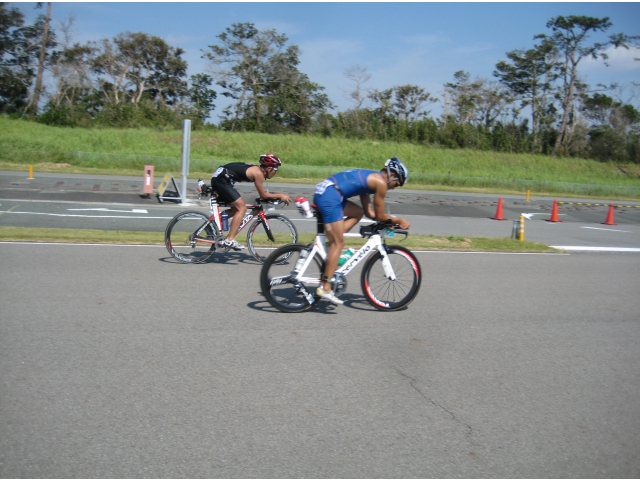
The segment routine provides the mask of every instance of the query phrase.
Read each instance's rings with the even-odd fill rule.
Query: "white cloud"
[[[607,71],[614,73],[617,72],[625,72],[640,69],[640,60],[633,60],[640,57],[640,47],[631,47],[628,49],[610,47],[604,51],[609,57],[607,61],[608,68],[602,59],[595,60],[590,57],[583,60],[581,64],[582,70],[586,72],[600,73]]]

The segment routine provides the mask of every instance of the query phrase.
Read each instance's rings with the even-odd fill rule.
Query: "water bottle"
[[[356,251],[352,248],[348,248],[339,258],[339,260],[338,265],[341,266],[345,264],[353,255]]]
[[[384,236],[389,238],[393,238],[395,236],[395,232],[392,230],[388,228],[385,228],[384,232]]]
[[[306,218],[310,218],[313,217],[313,212],[312,214],[311,209],[308,201],[305,197],[297,196],[295,202],[296,206],[301,214]]]
[[[225,211],[224,210],[221,214],[222,222],[222,230],[226,232],[227,231],[229,230],[228,213]]]
[[[297,261],[293,271],[291,271],[291,275],[296,275],[303,266],[309,254],[309,250],[305,249],[300,252],[300,257]]]

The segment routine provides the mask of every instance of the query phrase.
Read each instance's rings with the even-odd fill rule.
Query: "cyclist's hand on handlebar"
[[[280,194],[279,197],[280,200],[284,201],[284,202],[287,206],[291,202],[291,198],[285,194]]]
[[[406,219],[398,218],[397,217],[395,224],[401,229],[405,230],[409,229],[410,225],[410,224]]]

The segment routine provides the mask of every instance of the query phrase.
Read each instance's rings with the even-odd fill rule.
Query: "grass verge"
[[[71,243],[119,244],[164,245],[164,232],[148,232],[50,228],[0,227],[0,241],[7,241],[52,242]],[[468,237],[423,235],[411,235],[402,241],[400,237],[387,240],[388,244],[399,244],[413,250],[473,251],[504,252],[527,252],[542,253],[559,252],[558,250],[536,242],[520,241],[509,238]],[[354,238],[346,238],[345,242],[347,246],[359,247],[365,243],[366,239]],[[309,233],[300,235],[299,243],[311,243],[315,234]],[[239,236],[238,240],[244,243],[244,239]]]
[[[470,189],[495,192],[517,191],[523,193],[530,189],[533,195],[542,194],[616,198],[640,198],[640,164],[617,164],[585,159],[462,149],[446,149],[431,145],[346,139],[338,137],[324,138],[308,135],[272,135],[247,132],[227,132],[216,130],[192,131],[190,151],[190,178],[209,177],[217,166],[231,161],[256,162],[260,153],[270,151],[280,156],[284,161],[277,180],[315,183],[338,171],[348,168],[380,168],[384,159],[397,155],[406,163],[411,172],[409,188],[454,189],[461,192]],[[159,131],[151,129],[92,129],[52,127],[28,121],[12,120],[0,115],[0,168],[26,170],[30,164],[37,171],[48,171],[139,176],[145,165],[154,165],[156,178],[168,171],[175,173],[181,171],[181,130]]]

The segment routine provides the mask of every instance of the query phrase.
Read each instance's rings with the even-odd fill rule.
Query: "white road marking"
[[[145,209],[132,209],[131,211],[127,210],[114,210],[106,208],[72,208],[66,210],[71,211],[104,211],[108,212],[131,213],[142,213],[146,214],[149,212]]]
[[[24,214],[41,215],[45,215],[59,217],[65,217],[88,218],[112,218],[135,219],[162,219],[169,220],[174,217],[159,217],[137,216],[126,216],[122,215],[118,216],[104,215],[91,215],[69,214],[60,214],[40,212],[30,212],[8,211],[0,211],[0,213]]]
[[[156,244],[119,244],[97,243],[81,243],[59,242],[36,242],[18,241],[14,242],[8,241],[0,241],[0,244],[9,244],[32,245],[51,245],[74,246],[97,246],[120,247],[147,247],[162,248],[166,248],[165,245]]]
[[[521,215],[525,217],[526,219],[530,220],[532,216],[537,215],[548,215],[548,213],[544,212],[540,212],[542,213],[522,213]]]
[[[640,248],[634,248],[612,247],[597,247],[575,246],[551,246],[551,248],[574,251],[590,251],[613,252],[640,252]]]
[[[582,226],[581,228],[590,229],[608,231],[615,232],[632,233],[629,231],[627,231],[612,229],[603,228],[593,227]]]

